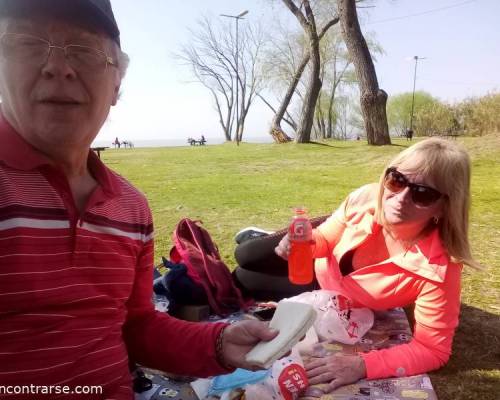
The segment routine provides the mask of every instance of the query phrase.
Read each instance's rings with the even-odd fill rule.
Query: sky
[[[201,17],[207,15],[218,19],[220,14],[236,15],[245,10],[250,11],[241,23],[259,20],[271,21],[277,13],[290,17],[287,23],[299,25],[280,0],[112,0],[115,16],[121,31],[122,48],[131,58],[130,66],[121,88],[121,97],[95,141],[107,144],[117,137],[121,140],[184,140],[188,137],[201,137],[223,139],[223,134],[218,122],[218,116],[208,90],[194,82],[187,66],[181,64],[175,56],[183,45],[189,42],[190,32]],[[426,58],[418,62],[416,89],[426,91],[444,101],[453,102],[472,96],[480,96],[500,89],[500,0],[377,0],[371,2],[376,6],[359,11],[363,32],[373,35],[385,52],[377,57],[376,69],[380,87],[390,95],[411,91],[413,87],[414,56]],[[256,100],[249,113],[246,124],[244,139],[266,137],[272,116],[270,111],[260,100]]]

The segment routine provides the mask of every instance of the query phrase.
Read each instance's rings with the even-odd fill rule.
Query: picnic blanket
[[[427,373],[415,376],[375,380],[362,380],[356,383],[342,387],[330,393],[324,393],[324,385],[312,385],[300,400],[408,400],[416,399],[438,400]],[[411,332],[406,315],[403,309],[398,308],[382,312],[376,312],[374,326],[356,345],[349,345],[331,341],[318,343],[314,351],[315,356],[324,356],[340,352],[346,354],[354,354],[358,352],[391,347],[411,340]],[[136,400],[199,400],[192,389],[188,380],[180,380],[158,371],[143,369],[146,376],[154,383],[150,390],[140,393],[136,393]],[[234,322],[245,317],[245,313],[239,312],[229,316],[225,321]],[[219,317],[211,316],[209,321],[219,321]]]

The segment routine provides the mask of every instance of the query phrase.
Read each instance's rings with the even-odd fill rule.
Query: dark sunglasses
[[[429,207],[442,197],[442,193],[431,187],[423,185],[411,183],[405,175],[401,173],[395,168],[391,167],[386,170],[384,181],[384,187],[395,193],[399,193],[407,187],[409,187],[411,195],[411,198],[414,204],[420,207]]]

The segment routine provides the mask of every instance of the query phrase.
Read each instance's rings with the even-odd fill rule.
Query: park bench
[[[101,158],[100,156],[100,152],[103,151],[104,151],[109,147],[93,147],[90,149],[97,153],[99,159]]]
[[[189,146],[194,146],[198,145],[202,146],[205,145],[206,141],[206,140],[202,135],[202,138],[198,140],[195,139],[190,137],[187,140],[187,142],[191,145]]]

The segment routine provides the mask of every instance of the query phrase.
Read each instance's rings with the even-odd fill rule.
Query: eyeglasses
[[[0,38],[0,48],[1,56],[9,60],[40,66],[46,63],[52,49],[59,49],[63,51],[67,62],[75,71],[84,72],[104,72],[108,65],[117,66],[116,61],[101,50],[86,46],[81,45],[71,44],[64,46],[57,46],[44,39],[25,34],[4,33]]]
[[[386,170],[384,181],[384,187],[392,192],[397,193],[403,191],[406,187],[410,187],[411,199],[415,205],[421,207],[428,207],[435,203],[439,199],[444,195],[432,187],[411,183],[406,176],[401,173],[395,168],[391,167]]]

